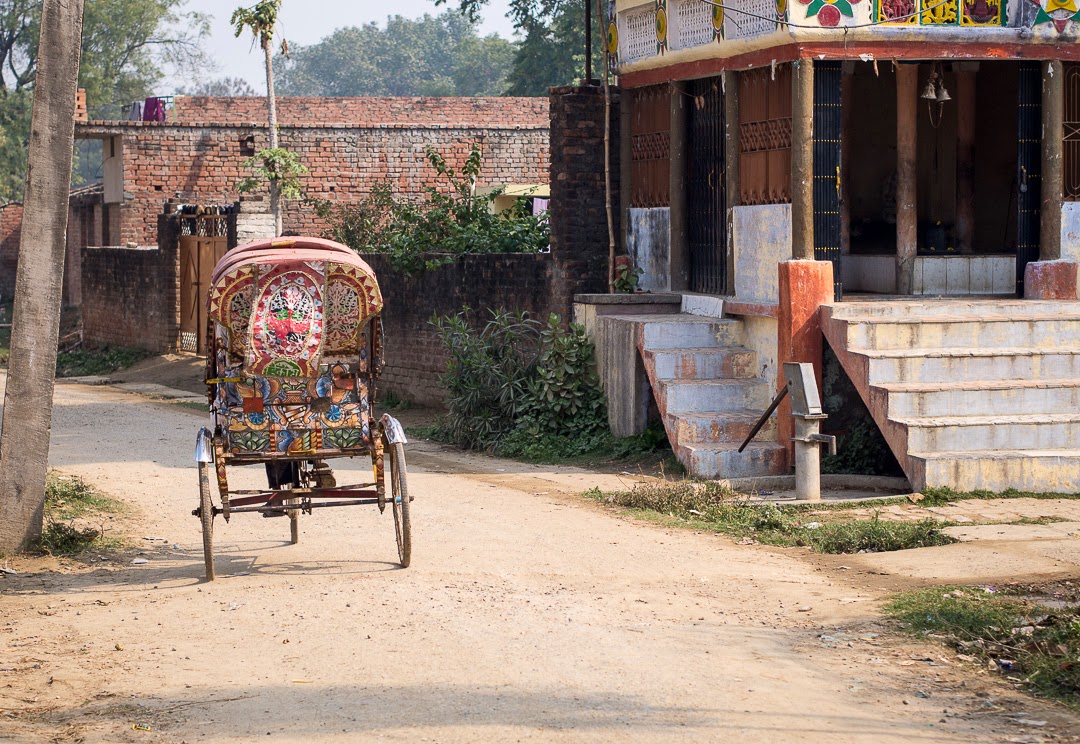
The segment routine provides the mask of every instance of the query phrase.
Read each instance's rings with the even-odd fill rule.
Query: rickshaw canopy
[[[366,323],[381,311],[384,302],[372,268],[352,250],[340,244],[317,238],[297,237],[252,242],[229,251],[215,266],[208,295],[209,317],[217,326],[217,335],[228,354],[243,358],[244,371],[251,376],[295,377],[317,377],[323,356],[355,355],[364,339],[362,331]]]

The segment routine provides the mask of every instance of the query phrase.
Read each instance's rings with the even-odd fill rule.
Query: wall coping
[[[681,295],[676,293],[615,293],[611,294],[580,294],[574,295],[573,300],[576,304],[607,305],[667,304],[681,304]]]

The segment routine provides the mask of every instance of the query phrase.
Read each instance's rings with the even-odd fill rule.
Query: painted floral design
[[[854,13],[853,5],[858,4],[862,0],[799,0],[802,4],[807,5],[807,18],[816,17],[821,27],[837,27],[843,17],[853,17]]]

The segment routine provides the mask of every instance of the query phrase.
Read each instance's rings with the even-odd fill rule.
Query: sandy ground
[[[51,461],[62,472],[80,475],[136,508],[119,525],[137,548],[101,562],[12,561],[18,575],[0,574],[0,742],[344,742],[348,741],[533,742],[1023,742],[1079,740],[1080,719],[1058,706],[1024,697],[998,676],[959,663],[949,651],[896,637],[877,623],[877,605],[887,590],[906,581],[893,564],[877,556],[824,557],[732,543],[729,539],[632,521],[575,496],[586,487],[626,484],[627,477],[520,465],[457,453],[423,442],[408,446],[410,490],[415,494],[413,566],[397,568],[391,516],[371,507],[341,508],[301,518],[301,544],[287,545],[288,521],[244,515],[216,524],[218,582],[203,583],[193,446],[204,415],[103,387],[60,385],[57,390]],[[953,563],[955,554],[904,550],[909,564]],[[1075,575],[1075,563],[1039,564],[1047,575]],[[353,460],[341,480],[364,479],[371,465]],[[259,471],[235,471],[254,486]]]

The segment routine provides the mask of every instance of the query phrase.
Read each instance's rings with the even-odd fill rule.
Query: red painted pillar
[[[833,265],[830,261],[793,260],[779,263],[778,364],[778,391],[786,384],[782,365],[786,362],[809,362],[814,364],[819,390],[822,383],[823,338],[818,308],[834,299]],[[793,457],[792,439],[794,428],[789,401],[785,400],[778,410],[778,425],[780,440],[789,450],[789,462]]]

